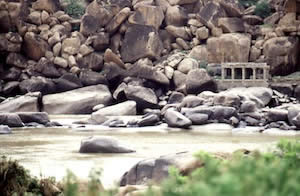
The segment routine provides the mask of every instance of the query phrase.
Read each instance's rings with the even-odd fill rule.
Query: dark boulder
[[[50,122],[48,114],[45,112],[18,112],[17,115],[19,116],[23,123],[29,123],[33,122],[45,125]]]
[[[116,139],[108,137],[90,137],[86,139],[84,139],[81,141],[81,145],[79,151],[81,153],[131,153],[136,151],[134,150],[132,150],[126,147],[121,145]]]
[[[170,127],[184,128],[188,128],[192,125],[192,121],[179,112],[174,110],[175,109],[169,109],[165,112],[164,117],[165,121],[168,125]]]
[[[0,124],[2,125],[6,125],[10,127],[23,127],[24,125],[24,124],[19,116],[15,113],[0,113]]]
[[[186,90],[188,94],[198,94],[204,91],[213,91],[213,92],[217,90],[217,85],[215,81],[210,77],[205,69],[191,69],[187,75],[186,84]]]

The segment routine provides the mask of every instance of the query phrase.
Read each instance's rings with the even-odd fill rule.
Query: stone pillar
[[[221,72],[221,79],[224,80],[225,78],[225,73],[226,75],[225,70],[225,69],[222,65]]]
[[[232,78],[230,79],[234,80],[235,78],[235,68],[231,68],[231,69]]]
[[[253,68],[253,80],[256,80],[256,68]]]
[[[268,69],[265,67],[264,66],[263,73],[263,78],[266,82],[268,79]]]
[[[242,67],[242,80],[245,80],[246,77],[245,73],[246,75],[245,67]]]

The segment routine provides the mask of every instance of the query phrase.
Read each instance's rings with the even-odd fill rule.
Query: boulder
[[[186,92],[186,86],[185,86],[187,78],[187,75],[182,73],[182,72],[176,70],[175,72],[174,70],[173,80],[176,90],[184,93]]]
[[[8,82],[3,85],[2,92],[6,95],[10,95],[12,93],[13,95],[16,91],[17,93],[19,89],[19,85],[20,83],[16,81],[12,81]]]
[[[24,45],[23,45],[26,56],[34,60],[38,61],[41,57],[45,56],[46,51],[49,50],[49,46],[47,42],[44,40],[38,35],[37,35],[32,32],[27,32],[24,37]]]
[[[233,93],[229,93],[225,91],[226,92],[221,92],[215,95],[213,99],[213,104],[215,105],[219,105],[232,107],[239,108],[241,103],[240,97],[237,95]]]
[[[224,122],[234,116],[235,117],[237,117],[237,111],[234,107],[220,106],[214,106],[210,109],[212,109],[212,114],[210,115],[210,119],[213,120],[217,120],[219,122]]]
[[[298,104],[296,105],[294,105],[288,108],[288,122],[291,124],[289,125],[296,126],[298,130],[299,128],[300,130],[300,105]]]
[[[51,80],[41,77],[32,77],[29,79],[23,80],[19,85],[20,91],[23,93],[35,92],[39,92],[43,95],[54,93],[56,92],[56,88],[54,82]]]
[[[92,116],[96,114],[96,115],[99,114],[106,116],[127,116],[136,115],[136,102],[134,101],[126,101],[121,103],[120,103],[110,106],[105,107],[100,109],[92,114]]]
[[[39,102],[39,98],[41,94],[38,92],[34,93],[28,93],[25,95],[6,100],[0,103],[0,112],[39,112],[39,107],[40,109]]]
[[[5,125],[0,125],[0,135],[3,134],[11,134],[12,132],[9,126]]]
[[[243,20],[239,18],[231,18],[226,17],[222,18],[219,18],[218,21],[218,26],[222,29],[224,33],[241,33],[245,32],[245,28]]]
[[[109,35],[108,33],[102,32],[97,34],[96,34],[93,40],[92,44],[94,49],[100,51],[102,51],[106,49],[107,48],[108,48],[110,42]]]
[[[171,25],[169,25],[165,28],[167,32],[176,38],[182,38],[184,40],[190,40],[192,36],[190,34],[188,31],[187,27],[182,26],[180,27],[175,26]]]
[[[288,110],[282,109],[272,109],[267,112],[267,118],[269,122],[285,121],[289,120],[288,119]]]
[[[210,77],[205,69],[191,69],[187,75],[186,84],[186,90],[188,94],[197,94],[207,90],[211,91],[215,91],[217,90],[217,86],[214,80]]]
[[[81,145],[79,151],[81,153],[131,153],[136,151],[134,150],[132,150],[122,145],[115,139],[111,137],[90,137],[86,139],[84,139],[81,141]]]
[[[88,70],[85,69],[80,72],[79,78],[81,82],[84,86],[87,86],[101,84],[108,84],[108,83],[104,75],[101,73],[96,72]]]
[[[0,125],[6,125],[10,127],[23,127],[24,125],[24,124],[18,115],[14,113],[0,113]]]
[[[207,114],[197,113],[185,113],[185,116],[189,119],[191,120],[193,125],[200,125],[207,124],[208,122],[209,116]]]
[[[186,58],[182,60],[179,64],[177,68],[177,70],[185,74],[189,74],[188,73],[190,70],[199,68],[199,64],[198,64],[197,60],[196,60],[192,58]]]
[[[105,28],[107,32],[111,33],[111,34],[116,32],[121,24],[127,19],[130,14],[130,8],[126,7],[124,8],[116,15],[114,17],[106,26]]]
[[[120,58],[119,56],[114,53],[111,49],[107,48],[105,51],[104,56],[104,61],[108,63],[112,62],[116,64],[122,68],[125,68],[125,64],[124,63]]]
[[[273,75],[286,75],[293,72],[299,68],[298,65],[298,57],[299,39],[296,37],[289,36],[291,37],[275,37],[268,40],[264,43],[263,48],[263,55],[265,56],[267,64],[270,66],[270,73]]]
[[[125,38],[124,38],[121,49],[121,56],[123,61],[132,63],[141,58],[145,58],[158,59],[160,56],[163,49],[163,46],[159,36],[158,33],[154,27],[143,25],[131,25],[127,30],[125,34]]]
[[[294,89],[292,85],[293,84],[285,83],[274,83],[270,85],[270,89],[271,87],[272,89],[277,91],[281,93],[289,96],[290,97],[294,96]]]
[[[69,73],[67,73],[60,77],[61,78],[55,79],[53,80],[56,86],[56,91],[59,92],[63,92],[79,88],[83,87],[83,86],[80,80],[77,76],[77,75]]]
[[[169,109],[165,112],[164,117],[165,121],[168,125],[169,127],[184,128],[188,128],[192,125],[192,121],[179,112],[174,110],[175,109]]]
[[[245,101],[241,104],[240,108],[240,112],[243,113],[251,113],[256,111],[257,110],[256,103],[252,101]]]
[[[21,70],[20,69],[15,67],[12,67],[2,73],[1,76],[3,80],[12,81],[18,81],[21,74]]]
[[[188,57],[192,58],[199,61],[206,62],[208,61],[208,53],[206,45],[199,45],[194,47],[193,47],[189,54],[188,53]]]
[[[63,40],[61,48],[62,53],[65,53],[69,55],[76,55],[79,51],[81,43],[79,37],[70,37],[72,38],[67,38]]]
[[[145,115],[142,117],[143,118],[139,120],[137,124],[138,124],[139,127],[150,126],[154,126],[161,121],[160,120],[160,119],[158,115],[156,114],[152,114],[150,113]]]
[[[122,186],[129,185],[136,185],[147,184],[151,181],[153,183],[158,184],[160,183],[169,176],[169,169],[171,166],[176,167],[181,169],[182,167],[192,160],[195,160],[192,154],[190,153],[185,152],[181,152],[179,153],[161,156],[157,158],[153,158],[147,159],[140,161],[136,164],[128,171],[123,175],[120,181],[120,185]]]
[[[244,8],[238,1],[234,0],[221,0],[223,1],[219,1],[219,2],[221,6],[222,7],[223,7],[226,12],[226,14],[230,17],[241,17],[244,13]]]
[[[6,33],[10,31],[13,26],[13,25],[10,18],[9,13],[7,10],[0,10],[0,30],[1,28],[0,32],[2,33]]]
[[[178,92],[174,91],[174,93],[173,91],[169,98],[168,103],[169,104],[181,103],[185,96],[183,93]]]
[[[60,72],[58,70],[54,64],[49,60],[44,57],[42,57],[35,66],[34,70],[42,74],[46,77],[51,78],[57,78],[61,76]]]
[[[50,122],[48,114],[45,112],[17,112],[18,117],[19,116],[23,123],[31,123],[33,122],[45,125]]]
[[[224,9],[221,7],[219,3],[212,1],[210,1],[210,2],[206,4],[201,8],[199,13],[197,16],[197,17],[200,21],[203,24],[211,29],[214,27],[216,27],[218,22],[218,18],[222,17],[226,17],[226,13]]]
[[[79,67],[82,68],[88,68],[93,70],[94,71],[101,71],[103,67],[103,55],[99,53],[95,52],[93,52],[86,56],[78,62]]]
[[[196,33],[196,37],[199,41],[206,40],[209,36],[209,29],[205,27],[201,27],[197,29],[195,33]]]
[[[128,100],[132,100],[136,102],[138,110],[142,110],[146,108],[156,108],[157,106],[158,100],[156,95],[152,89],[139,86],[128,85],[125,89],[124,91],[126,96]]]
[[[43,111],[44,111],[50,114],[87,114],[92,112],[92,109],[95,105],[102,104],[106,105],[110,103],[112,98],[111,94],[107,86],[101,84],[93,86],[85,87],[65,92],[49,95],[44,96],[42,100],[43,106]]]
[[[38,0],[34,2],[32,6],[33,9],[42,11],[44,10],[50,13],[54,13],[60,9],[60,1],[58,0]]]
[[[247,34],[231,33],[226,33],[228,34],[223,34],[219,37],[210,37],[207,41],[208,63],[213,63],[234,62],[248,62],[250,51],[251,38]]]
[[[189,96],[185,96],[180,104],[180,108],[193,108],[203,104],[204,103],[204,99],[199,97],[195,95],[187,95]]]
[[[7,56],[6,63],[6,64],[15,66],[21,68],[22,68],[22,69],[27,67],[27,62],[26,58],[22,55],[18,53],[11,53]]]
[[[180,6],[176,5],[175,6],[171,6],[167,7],[167,9],[165,15],[165,21],[166,25],[181,26],[185,26],[187,22],[188,18],[188,15],[185,9]]]
[[[98,29],[99,27],[100,29],[100,23],[95,16],[87,14],[84,14],[81,20],[80,27],[80,33],[81,33],[86,36],[90,36],[96,33]]]
[[[161,85],[165,86],[169,86],[169,79],[161,72],[156,70],[155,68],[148,65],[145,65],[142,61],[138,61],[138,62],[129,68],[128,68],[127,72],[129,76],[134,77],[147,79],[155,82]]]

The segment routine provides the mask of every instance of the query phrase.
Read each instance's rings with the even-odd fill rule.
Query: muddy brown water
[[[66,174],[67,169],[71,171],[78,177],[82,179],[87,179],[91,168],[102,169],[102,174],[101,178],[102,182],[106,187],[114,185],[120,178],[124,172],[131,168],[134,164],[143,159],[184,151],[196,152],[200,150],[210,152],[231,152],[243,148],[251,150],[257,149],[263,151],[272,149],[281,138],[300,139],[299,132],[276,132],[271,134],[251,133],[233,133],[230,126],[223,124],[214,124],[205,126],[195,126],[190,130],[170,129],[165,125],[155,127],[135,128],[126,128],[110,129],[103,127],[96,127],[80,128],[76,127],[52,128],[36,128],[14,129],[13,134],[7,135],[0,135],[0,154],[17,160],[34,175],[40,177],[54,176],[57,180],[61,180]],[[82,154],[78,153],[81,140],[90,136],[111,136],[118,139],[122,143],[136,150],[136,153],[122,154]],[[67,124],[82,117],[83,116],[52,116],[52,119]]]

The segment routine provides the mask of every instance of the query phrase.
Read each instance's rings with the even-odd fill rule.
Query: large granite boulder
[[[127,30],[125,34],[125,38],[124,38],[121,49],[121,56],[123,61],[126,62],[131,62],[131,63],[141,58],[147,57],[153,59],[158,59],[160,56],[163,49],[163,46],[159,36],[158,33],[154,27],[143,25],[131,25]]]
[[[126,97],[128,100],[132,100],[136,102],[138,110],[142,110],[146,108],[157,108],[158,99],[155,93],[152,89],[140,86],[128,85],[124,90]]]
[[[145,5],[142,5],[138,6],[135,12],[128,18],[128,22],[131,24],[136,24],[152,26],[156,28],[158,30],[162,23],[164,19],[164,14],[162,8],[157,6]]]
[[[224,33],[237,33],[237,32],[241,33],[245,32],[245,28],[243,20],[239,18],[229,17],[225,17],[223,18],[219,18],[218,21],[218,26],[221,27]]]
[[[187,165],[187,163],[190,163],[195,160],[194,156],[190,153],[185,152],[182,152],[178,153],[169,155],[161,156],[157,158],[152,158],[143,160],[134,165],[132,168],[123,175],[120,181],[120,185],[122,186],[129,185],[137,185],[146,184],[151,181],[153,183],[158,184],[168,177],[169,175],[169,168],[172,166],[178,168],[182,171],[184,165]]]
[[[84,69],[86,70],[81,70],[79,77],[80,80],[83,85],[86,86],[101,84],[106,84],[108,83],[104,74],[88,70]]]
[[[90,137],[86,139],[84,139],[81,141],[81,145],[79,151],[81,153],[131,153],[136,151],[128,148],[122,145],[115,139],[110,137]]]
[[[187,75],[186,84],[186,90],[188,94],[196,94],[200,93],[204,91],[216,91],[217,89],[217,85],[214,80],[210,77],[205,69],[191,69]]]
[[[192,124],[192,121],[179,112],[174,110],[174,109],[171,108],[167,110],[164,115],[164,118],[169,127],[185,128],[189,128]]]
[[[124,8],[116,15],[114,17],[106,26],[105,28],[107,32],[111,33],[111,34],[116,32],[123,22],[127,19],[130,14],[130,8],[126,7]]]
[[[222,17],[226,17],[226,13],[224,9],[220,5],[218,2],[210,1],[210,2],[206,4],[201,8],[199,13],[197,16],[197,17],[200,21],[202,23],[206,26],[212,29],[212,28],[216,27],[218,22],[218,18]]]
[[[92,116],[95,115],[100,114],[106,116],[125,116],[136,115],[136,102],[134,101],[126,101],[124,102],[110,106],[105,107],[100,109],[93,113],[92,112]]]
[[[44,10],[50,13],[54,13],[60,9],[60,1],[58,0],[38,0],[34,2],[32,6],[33,9],[42,11]]]
[[[6,125],[10,127],[23,127],[24,125],[22,121],[19,116],[15,113],[0,113],[0,125]]]
[[[212,37],[208,39],[207,40],[208,63],[213,63],[234,62],[248,62],[250,51],[251,38],[250,35],[237,33],[226,33],[228,34],[224,34],[219,37]]]
[[[39,112],[40,108],[39,103],[39,98],[41,94],[38,92],[34,92],[36,93],[29,93],[25,95],[13,98],[10,98],[0,103],[0,112]]]
[[[34,122],[45,125],[50,122],[50,120],[48,114],[45,112],[17,112],[16,114],[19,116],[23,123],[29,123]]]
[[[32,77],[29,79],[23,80],[19,85],[20,90],[22,93],[35,92],[41,92],[42,95],[48,94],[55,93],[56,89],[54,82],[52,80],[41,77]]]
[[[38,35],[37,35],[32,32],[27,32],[24,37],[24,45],[23,45],[26,56],[34,60],[38,61],[41,57],[45,56],[46,51],[49,50],[49,46],[47,42],[44,40]]]
[[[50,114],[87,114],[92,112],[92,108],[96,105],[101,104],[107,105],[112,101],[112,96],[107,86],[101,84],[93,86],[85,87],[65,92],[61,93],[53,94],[44,96],[42,100],[43,106],[43,111],[44,111]]]
[[[291,36],[289,37],[275,37],[268,40],[264,43],[263,48],[263,53],[266,59],[268,65],[270,65],[270,70],[271,74],[276,75],[285,75],[293,72],[299,68],[298,65],[299,40],[298,37]]]
[[[234,0],[221,0],[223,1],[219,1],[219,2],[221,6],[222,7],[223,7],[226,12],[227,16],[232,17],[240,17],[242,16],[244,12],[244,7],[238,2],[240,1]]]
[[[183,26],[187,23],[188,17],[188,15],[185,9],[184,10],[181,6],[175,5],[177,6],[171,6],[167,7],[167,9],[165,15],[165,21],[166,25]]]

